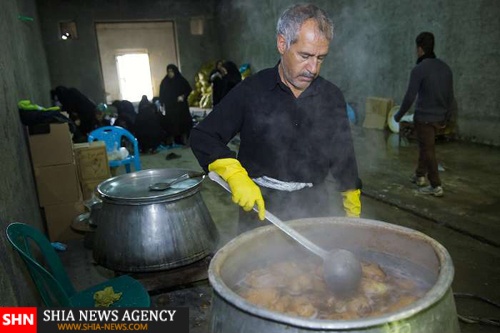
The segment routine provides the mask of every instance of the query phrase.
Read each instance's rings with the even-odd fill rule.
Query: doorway
[[[160,22],[138,22],[116,23],[96,23],[96,31],[107,102],[126,99],[132,102],[138,102],[144,94],[150,99],[155,96],[159,96],[159,88],[161,81],[166,76],[166,68],[169,63],[179,66],[174,21],[162,21]]]
[[[120,96],[120,100],[128,100],[132,102],[140,101],[143,95],[147,96],[150,101],[153,97],[153,93],[149,55],[145,52],[133,52],[129,53],[116,54],[116,64],[118,77]]]

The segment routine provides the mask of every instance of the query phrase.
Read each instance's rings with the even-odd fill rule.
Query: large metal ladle
[[[350,296],[358,287],[361,280],[362,274],[361,264],[352,252],[342,249],[335,249],[328,251],[321,248],[290,227],[285,223],[271,213],[266,210],[265,215],[266,219],[307,249],[318,256],[323,260],[323,271],[325,280],[328,287],[338,296]],[[232,193],[229,186],[219,175],[214,172],[209,172],[208,176],[213,181],[217,183],[230,193]],[[258,212],[257,205],[252,209]]]

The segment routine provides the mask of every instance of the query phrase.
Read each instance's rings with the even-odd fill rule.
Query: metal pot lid
[[[97,190],[101,198],[115,201],[136,202],[146,203],[171,198],[176,197],[192,190],[200,185],[205,176],[188,179],[182,182],[172,185],[172,187],[163,191],[151,191],[149,186],[158,183],[168,183],[185,174],[194,174],[194,171],[185,169],[170,169],[148,169],[111,178],[98,185]]]

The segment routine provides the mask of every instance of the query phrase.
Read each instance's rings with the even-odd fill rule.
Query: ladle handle
[[[265,218],[292,238],[307,249],[323,259],[327,258],[328,252],[324,250],[316,245],[299,233],[268,211],[266,209],[265,214]],[[208,177],[213,181],[217,183],[225,189],[230,193],[232,192],[227,182],[224,181],[217,173],[213,172],[209,172]],[[254,211],[258,212],[258,208],[256,204],[253,208]]]
[[[169,183],[166,184],[170,187],[174,185],[189,179],[192,177],[187,173],[180,176]]]
[[[190,179],[190,175],[186,173],[182,175],[174,180],[168,183],[162,182],[156,183],[149,186],[150,191],[164,191],[171,188],[174,185],[183,181]]]
[[[165,183],[161,182],[150,185],[149,188],[152,191],[164,191],[170,188],[174,185],[189,179],[198,177],[203,176],[206,174],[203,172],[190,172],[192,173],[187,173],[180,176],[174,180],[168,183]]]

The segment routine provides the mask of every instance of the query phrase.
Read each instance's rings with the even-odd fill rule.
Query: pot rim
[[[381,227],[399,233],[407,235],[411,233],[412,237],[418,238],[431,246],[439,260],[440,268],[437,281],[425,295],[416,301],[408,308],[404,308],[399,311],[378,317],[349,320],[330,320],[310,319],[285,315],[263,308],[258,307],[247,301],[226,285],[220,276],[220,270],[223,263],[230,253],[237,248],[239,244],[247,241],[259,235],[278,230],[275,226],[260,227],[239,236],[230,241],[216,253],[210,264],[208,273],[210,282],[215,291],[224,299],[238,308],[259,317],[297,327],[313,329],[328,330],[353,329],[371,327],[405,319],[410,317],[430,307],[443,297],[451,286],[454,275],[454,269],[451,257],[446,249],[440,243],[428,236],[418,231],[408,228],[370,219],[356,218],[330,217],[328,218],[312,218],[289,221],[291,225],[302,225],[341,223],[345,225],[364,225]]]
[[[171,194],[159,194],[156,196],[139,197],[131,198],[107,194],[103,192],[101,187],[122,178],[128,178],[137,177],[137,175],[142,176],[146,174],[151,174],[158,171],[167,169],[173,171],[179,171],[179,173],[193,173],[196,171],[180,168],[157,168],[153,169],[147,169],[120,175],[107,179],[99,184],[97,187],[97,192],[100,199],[107,203],[131,205],[141,205],[178,200],[192,195],[199,191],[199,189],[204,180],[207,175],[200,176],[201,180],[196,184],[179,192]]]

